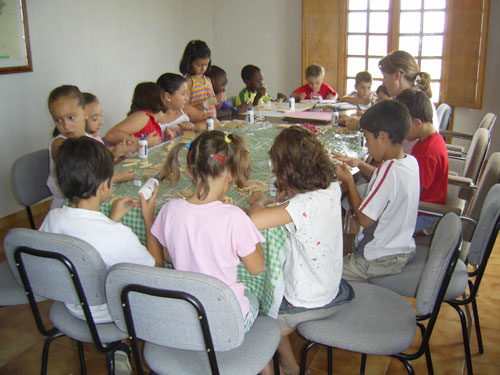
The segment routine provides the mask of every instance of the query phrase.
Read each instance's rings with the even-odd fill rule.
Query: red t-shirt
[[[318,93],[323,99],[327,99],[327,98],[330,93],[333,97],[337,94],[335,90],[329,85],[325,83],[322,83],[320,89]],[[311,93],[313,92],[309,85],[305,84],[297,89],[292,93],[297,94],[305,93],[306,95],[305,99],[311,99]]]
[[[157,121],[155,119],[153,115],[147,111],[143,111],[141,112],[145,112],[149,119],[147,123],[144,128],[134,134],[133,135],[138,138],[140,138],[144,133],[147,135],[151,133],[156,132],[160,137],[161,139],[162,133],[161,128]]]
[[[447,149],[444,140],[440,134],[437,132],[429,136],[425,139],[416,143],[412,150],[412,154],[417,160],[419,165],[421,194],[420,195],[420,201],[441,204],[446,204],[448,181],[448,173],[449,169]]]

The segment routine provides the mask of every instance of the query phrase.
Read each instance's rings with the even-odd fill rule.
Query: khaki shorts
[[[356,251],[343,257],[343,271],[342,278],[349,280],[366,280],[371,277],[401,273],[402,268],[414,257],[415,251],[407,254],[399,254],[382,257],[371,261],[367,260]]]

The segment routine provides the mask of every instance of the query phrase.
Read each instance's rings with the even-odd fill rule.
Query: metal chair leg
[[[472,307],[475,325],[477,340],[478,342],[479,354],[483,354],[484,352],[481,330],[480,325],[478,312],[476,299],[474,297],[472,300]]]
[[[28,220],[29,218],[30,225],[32,229],[36,230],[36,228],[33,216],[31,210],[29,206],[26,206],[26,210],[28,215]]]
[[[301,355],[300,370],[300,375],[305,375],[306,371],[306,367],[307,355],[308,351],[314,346],[317,344],[315,342],[307,341],[305,345],[303,347]]]
[[[64,335],[64,333],[58,331],[54,334],[48,337],[45,342],[44,345],[42,355],[41,375],[46,375],[47,373],[48,361],[49,348],[52,341],[59,337],[65,336]]]
[[[328,370],[328,375],[332,375],[333,370],[332,359],[332,350],[334,350],[330,347],[327,348],[327,352]]]
[[[361,360],[360,375],[364,375],[365,373],[366,365],[367,355],[364,353],[363,352]]]
[[[83,348],[83,343],[79,341],[77,341],[77,345],[79,354],[79,356],[81,371],[82,375],[86,375],[86,366],[84,353]]]
[[[473,373],[470,346],[466,317],[462,309],[458,305],[448,302],[448,304],[454,308],[457,312],[460,318],[462,329],[462,333],[464,345],[465,359],[466,357],[467,373],[470,375],[474,374]]]

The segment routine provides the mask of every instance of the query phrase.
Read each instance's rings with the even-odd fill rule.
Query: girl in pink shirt
[[[245,212],[238,207],[222,202],[234,179],[237,187],[244,187],[250,174],[250,161],[246,143],[243,137],[218,131],[202,132],[190,145],[187,155],[187,171],[195,186],[195,193],[189,199],[173,199],[162,207],[152,227],[151,232],[164,248],[164,254],[167,260],[172,263],[176,270],[198,272],[215,277],[226,283],[234,292],[240,304],[245,322],[245,330],[249,331],[258,313],[259,305],[256,297],[247,291],[242,283],[237,282],[237,267],[241,260],[251,274],[258,274],[264,270],[265,266],[264,256],[260,244],[264,239]],[[182,142],[173,148],[166,161],[160,176],[161,180],[168,178],[173,186],[177,184],[179,177],[178,152],[187,145]]]

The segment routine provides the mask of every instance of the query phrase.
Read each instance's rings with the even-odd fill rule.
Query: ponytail
[[[169,153],[165,162],[164,163],[160,172],[159,180],[162,181],[166,180],[170,180],[171,186],[176,186],[179,180],[180,174],[180,164],[178,158],[179,151],[184,147],[186,147],[187,143],[180,143],[175,145]]]
[[[425,94],[429,99],[432,98],[432,92],[430,84],[431,82],[430,76],[428,73],[424,72],[418,72],[416,80],[416,84],[419,89],[420,90],[425,93]]]

